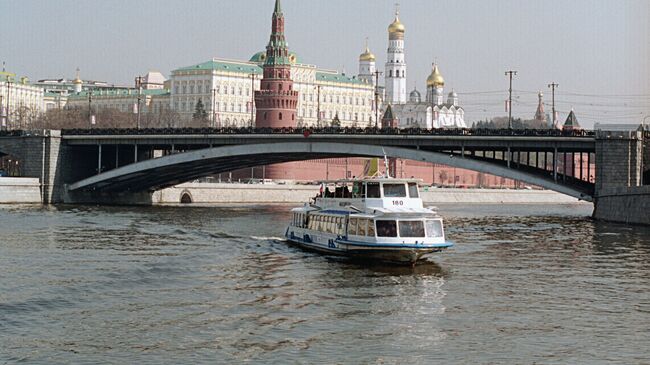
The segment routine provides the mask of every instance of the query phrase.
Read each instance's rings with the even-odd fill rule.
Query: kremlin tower
[[[443,90],[445,83],[444,79],[438,68],[438,66],[434,63],[432,66],[432,72],[428,77],[426,82],[427,84],[427,102],[434,105],[439,105],[443,104]]]
[[[374,54],[369,50],[367,39],[365,51],[359,56],[359,73],[358,78],[363,81],[370,84],[374,84],[374,79],[376,68],[375,64],[376,58]]]
[[[538,104],[534,118],[534,120],[545,123],[546,126],[547,120],[546,115],[544,111],[543,100],[543,93],[539,90],[538,97]]]
[[[407,102],[406,95],[406,68],[404,52],[404,40],[405,28],[399,19],[399,12],[396,10],[395,19],[388,27],[389,39],[389,44],[385,69],[385,77],[386,103],[395,104],[402,104]]]
[[[280,0],[276,0],[272,20],[272,30],[269,43],[266,48],[266,57],[263,66],[263,77],[261,81],[260,90],[255,92],[256,120],[256,127],[270,127],[274,128],[283,127],[296,127],[296,111],[298,100],[298,92],[293,89],[293,82],[291,78],[291,66],[289,50],[284,34],[284,18],[281,8]]]

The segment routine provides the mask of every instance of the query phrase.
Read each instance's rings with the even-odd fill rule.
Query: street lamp
[[[252,73],[248,75],[251,79],[251,93],[250,110],[251,114],[250,119],[250,127],[252,128],[254,125],[254,118],[255,120],[254,113],[254,107],[255,83],[256,73]]]
[[[216,109],[215,111],[216,105],[216,88],[213,87],[211,91],[212,93],[211,107],[212,115],[212,120],[211,127],[214,128],[216,127]]]
[[[643,187],[644,183],[644,169],[645,163],[644,159],[645,153],[644,147],[645,149],[645,131],[646,133],[645,126],[645,122],[649,117],[650,119],[650,115],[648,115],[643,118],[642,123],[641,145],[642,149],[641,160],[641,177],[640,182]]]
[[[138,90],[137,105],[137,114],[136,129],[140,129],[140,115],[141,115],[140,111],[140,107],[142,90],[142,85],[143,77],[138,75],[135,79],[135,86]]]
[[[11,82],[11,77],[7,76],[6,80],[7,86],[7,98],[5,111],[6,113],[6,129],[9,129],[10,119],[10,95],[12,80]]]
[[[5,111],[4,104],[4,96],[2,95],[0,95],[0,129],[6,129]]]
[[[90,90],[88,92],[88,116],[91,130],[95,122],[94,117],[92,113],[92,98],[93,92],[94,91]]]
[[[321,85],[317,85],[315,88],[317,91],[317,122],[316,126],[319,128],[320,128],[321,122],[321,109],[320,111],[321,96],[320,98]]]
[[[509,70],[505,72],[505,76],[509,76],[509,88],[508,111],[509,115],[508,116],[508,129],[512,129],[512,83],[513,75],[517,75],[517,71]]]

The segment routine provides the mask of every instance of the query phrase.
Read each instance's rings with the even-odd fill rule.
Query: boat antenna
[[[382,151],[384,156],[385,170],[385,176],[386,178],[390,178],[390,174],[389,165],[388,159],[385,151],[383,147],[382,146]]]

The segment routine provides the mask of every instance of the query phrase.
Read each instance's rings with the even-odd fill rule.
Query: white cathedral
[[[467,128],[464,118],[464,109],[459,106],[458,95],[452,90],[445,101],[444,89],[445,81],[436,64],[433,64],[431,73],[426,80],[426,98],[423,100],[420,92],[416,89],[410,92],[407,99],[406,65],[404,50],[404,40],[405,28],[399,18],[399,12],[396,12],[395,19],[388,27],[389,41],[384,76],[385,83],[383,99],[384,110],[390,104],[394,116],[398,121],[400,128]],[[359,56],[359,73],[358,78],[368,83],[374,83],[376,72],[376,59],[366,44],[366,50]]]

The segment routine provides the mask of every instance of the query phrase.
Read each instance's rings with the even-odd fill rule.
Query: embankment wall
[[[596,199],[593,217],[600,220],[623,223],[650,225],[650,186],[640,186],[636,187],[624,187],[608,188],[602,189]]]
[[[39,204],[42,202],[41,195],[41,190],[40,183],[38,178],[3,177],[0,177],[0,204]]]

